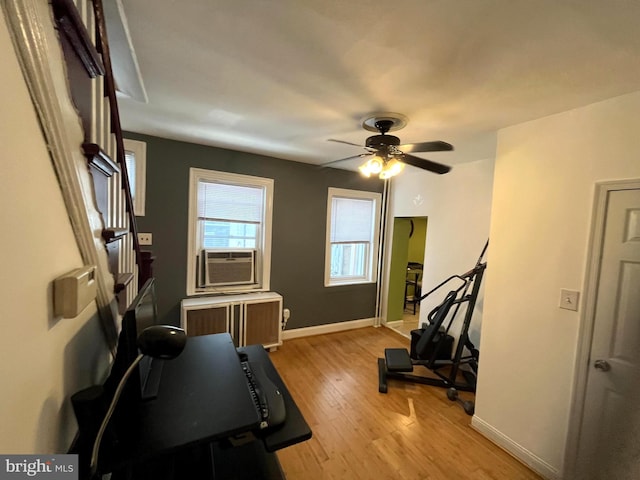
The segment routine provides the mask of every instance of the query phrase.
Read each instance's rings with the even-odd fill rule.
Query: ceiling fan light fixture
[[[360,172],[363,176],[368,178],[371,177],[372,172],[370,171],[369,166],[369,162],[366,162],[358,167],[358,168]]]
[[[384,166],[383,170],[380,172],[379,177],[381,179],[387,179],[392,177],[400,173],[404,168],[405,164],[399,161],[395,158],[390,159]]]
[[[385,167],[385,163],[382,158],[376,155],[372,158],[360,166],[359,169],[362,175],[366,177],[370,177],[372,175],[378,175],[382,172]]]
[[[359,170],[363,176],[368,178],[375,174],[381,179],[388,179],[400,173],[404,168],[405,164],[399,161],[395,157],[385,162],[380,156],[376,156],[359,166]]]
[[[353,159],[367,157],[368,161],[358,167],[363,176],[368,177],[375,175],[382,179],[388,179],[402,172],[405,164],[438,174],[444,174],[450,171],[451,167],[426,159],[412,155],[412,153],[453,151],[453,145],[442,141],[433,141],[403,144],[399,138],[388,133],[403,128],[407,123],[408,119],[403,115],[392,113],[374,113],[366,116],[362,121],[362,127],[367,130],[379,133],[366,138],[364,147],[367,153],[352,156],[323,164],[326,166]],[[350,142],[341,140],[329,139],[331,141],[356,146],[361,146]]]
[[[384,168],[384,162],[382,158],[378,156],[374,156],[373,158],[369,160],[369,167],[372,174],[378,174],[382,172]]]

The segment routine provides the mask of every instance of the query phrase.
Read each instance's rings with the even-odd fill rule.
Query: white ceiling
[[[454,144],[456,151],[417,155],[450,164],[491,157],[495,154],[495,130],[640,89],[640,0],[627,0],[339,0],[105,0],[119,3],[124,12],[149,103],[120,96],[120,111],[124,130],[318,164],[365,152],[357,147],[326,141],[331,138],[362,144],[371,133],[361,128],[361,120],[373,111],[397,112],[409,117],[407,127],[394,133],[405,143],[440,140]]]

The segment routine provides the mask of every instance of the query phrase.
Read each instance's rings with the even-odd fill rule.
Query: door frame
[[[589,241],[588,246],[585,278],[583,311],[578,330],[578,341],[574,371],[573,391],[570,414],[567,444],[562,478],[574,478],[577,468],[577,458],[585,400],[588,375],[590,370],[590,357],[594,328],[598,281],[600,276],[601,258],[607,214],[607,209],[609,193],[613,191],[640,189],[640,179],[628,179],[624,180],[596,182]]]

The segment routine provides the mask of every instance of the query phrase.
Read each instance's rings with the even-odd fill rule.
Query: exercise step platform
[[[387,348],[385,351],[385,359],[387,371],[394,372],[413,372],[413,365],[408,351],[403,348]]]

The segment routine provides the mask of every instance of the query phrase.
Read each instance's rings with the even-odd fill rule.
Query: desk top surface
[[[123,448],[128,459],[140,459],[197,444],[223,438],[255,429],[260,425],[260,418],[250,395],[247,383],[230,334],[216,334],[189,338],[183,352],[175,359],[164,362],[157,398],[141,403],[135,417],[124,432],[119,432],[124,441]]]

